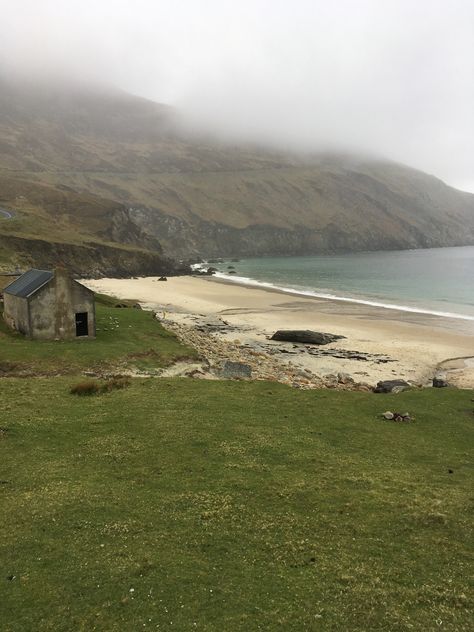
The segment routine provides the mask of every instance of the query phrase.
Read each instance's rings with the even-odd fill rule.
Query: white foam
[[[368,300],[308,290],[279,286],[269,282],[258,281],[250,278],[216,272],[213,276],[229,282],[250,286],[275,290],[288,294],[300,296],[305,296],[313,298],[321,298],[382,308],[387,309],[420,314],[424,314],[441,317],[457,319],[461,320],[474,321],[474,316],[450,312],[431,310],[403,305]]]

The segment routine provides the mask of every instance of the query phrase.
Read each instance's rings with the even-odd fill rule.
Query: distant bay
[[[303,257],[272,257],[244,259],[237,261],[212,264],[219,270],[217,276],[233,281],[253,284],[263,287],[277,288],[290,293],[303,293],[308,295],[342,299],[351,302],[386,306],[390,308],[423,313],[430,313],[467,320],[474,320],[474,246],[375,252]],[[229,266],[235,267],[235,274],[230,274]]]

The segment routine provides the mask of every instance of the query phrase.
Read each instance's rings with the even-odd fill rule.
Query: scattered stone
[[[399,422],[403,421],[404,422],[408,422],[412,421],[412,418],[409,413],[394,413],[394,421],[398,421]]]
[[[162,276],[157,280],[162,282],[164,281],[167,281],[167,277],[163,276]]]
[[[361,361],[370,361],[378,364],[392,362],[397,362],[388,356],[380,354],[373,354],[351,350],[339,349],[327,349],[310,347],[306,347],[306,351],[311,355],[319,357],[321,356],[325,357],[326,356],[332,357],[340,359],[345,359]]]
[[[355,382],[353,378],[348,374],[343,372],[339,372],[337,375],[337,379],[340,384],[345,384],[345,385],[349,384],[353,384]]]
[[[399,393],[412,387],[406,381],[398,379],[393,380],[379,381],[376,386],[373,390],[374,393]]]
[[[194,369],[190,371],[185,373],[186,378],[187,377],[194,378],[199,378],[206,377],[206,373],[200,369]]]
[[[433,388],[439,388],[448,387],[449,385],[446,379],[446,373],[437,373],[433,379],[432,384]]]
[[[241,362],[237,362],[226,360],[223,365],[219,372],[220,376],[226,379],[233,379],[250,378],[252,374],[252,370],[250,366]]]
[[[124,303],[119,303],[114,306],[116,308],[127,308],[128,306]]]
[[[340,339],[346,338],[344,336],[308,330],[279,330],[271,336],[271,340],[302,343],[308,344],[325,345]]]
[[[168,319],[165,326],[174,332],[182,341],[198,350],[201,358],[205,358],[213,369],[205,368],[203,374],[197,371],[188,377],[204,379],[244,379],[250,377],[255,380],[263,380],[282,383],[295,388],[306,389],[325,388],[369,392],[373,391],[373,385],[353,380],[349,374],[346,376],[330,374],[323,376],[315,374],[299,365],[300,354],[328,355],[335,356],[335,350],[341,354],[362,355],[360,352],[319,348],[303,344],[285,344],[272,340],[246,340],[239,344],[233,332],[243,333],[246,327],[230,325],[222,317],[201,314],[189,316],[192,324],[179,323]],[[223,368],[225,361],[246,365],[248,369],[242,374],[226,373]],[[375,354],[365,354],[371,363],[375,363],[379,356]],[[191,373],[194,368],[187,366],[184,375]]]
[[[336,375],[332,374],[326,374],[324,377],[324,383],[327,388],[335,388],[338,386],[339,382],[338,378]]]
[[[395,386],[392,390],[391,392],[394,394],[397,394],[402,392],[412,387],[408,386],[409,387],[404,386],[400,385],[401,386]]]
[[[412,421],[412,417],[411,416],[408,412],[403,413],[387,411],[381,415],[384,419],[397,422],[408,422]]]
[[[226,321],[219,318],[214,319],[208,318],[197,323],[195,327],[196,330],[207,334],[214,333],[223,333],[235,331],[238,331],[238,328],[231,325]]]
[[[134,305],[133,303],[133,308],[135,309],[142,310],[142,308],[140,304],[139,303],[135,303]]]
[[[353,390],[356,390],[362,392],[371,392],[373,387],[369,384],[365,383],[358,383],[356,382],[353,386]]]

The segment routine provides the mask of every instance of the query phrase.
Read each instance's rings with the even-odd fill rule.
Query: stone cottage
[[[64,268],[57,268],[53,271],[31,269],[4,288],[4,319],[9,326],[25,335],[35,339],[63,340],[78,338],[95,338],[95,312],[94,293],[83,285],[71,278]]]

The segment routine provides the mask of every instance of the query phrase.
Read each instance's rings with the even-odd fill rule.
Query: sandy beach
[[[236,358],[235,351],[256,350],[262,357],[271,356],[274,368],[280,364],[310,375],[333,378],[339,373],[349,374],[356,381],[373,385],[380,380],[399,378],[415,384],[428,384],[439,367],[448,371],[450,384],[474,389],[474,364],[470,359],[474,354],[474,322],[348,303],[335,300],[312,298],[225,282],[212,277],[169,277],[166,282],[159,282],[156,277],[129,279],[107,279],[81,281],[93,290],[125,299],[137,300],[144,308],[156,311],[159,318],[185,340],[202,344],[203,334],[193,340],[192,331],[208,328],[209,333],[204,335],[211,345],[207,350],[212,351],[212,344],[218,344],[217,353],[225,355],[227,345],[232,346],[231,360]],[[346,337],[316,350],[290,344],[269,341],[269,337],[278,329],[309,329],[341,335]]]

